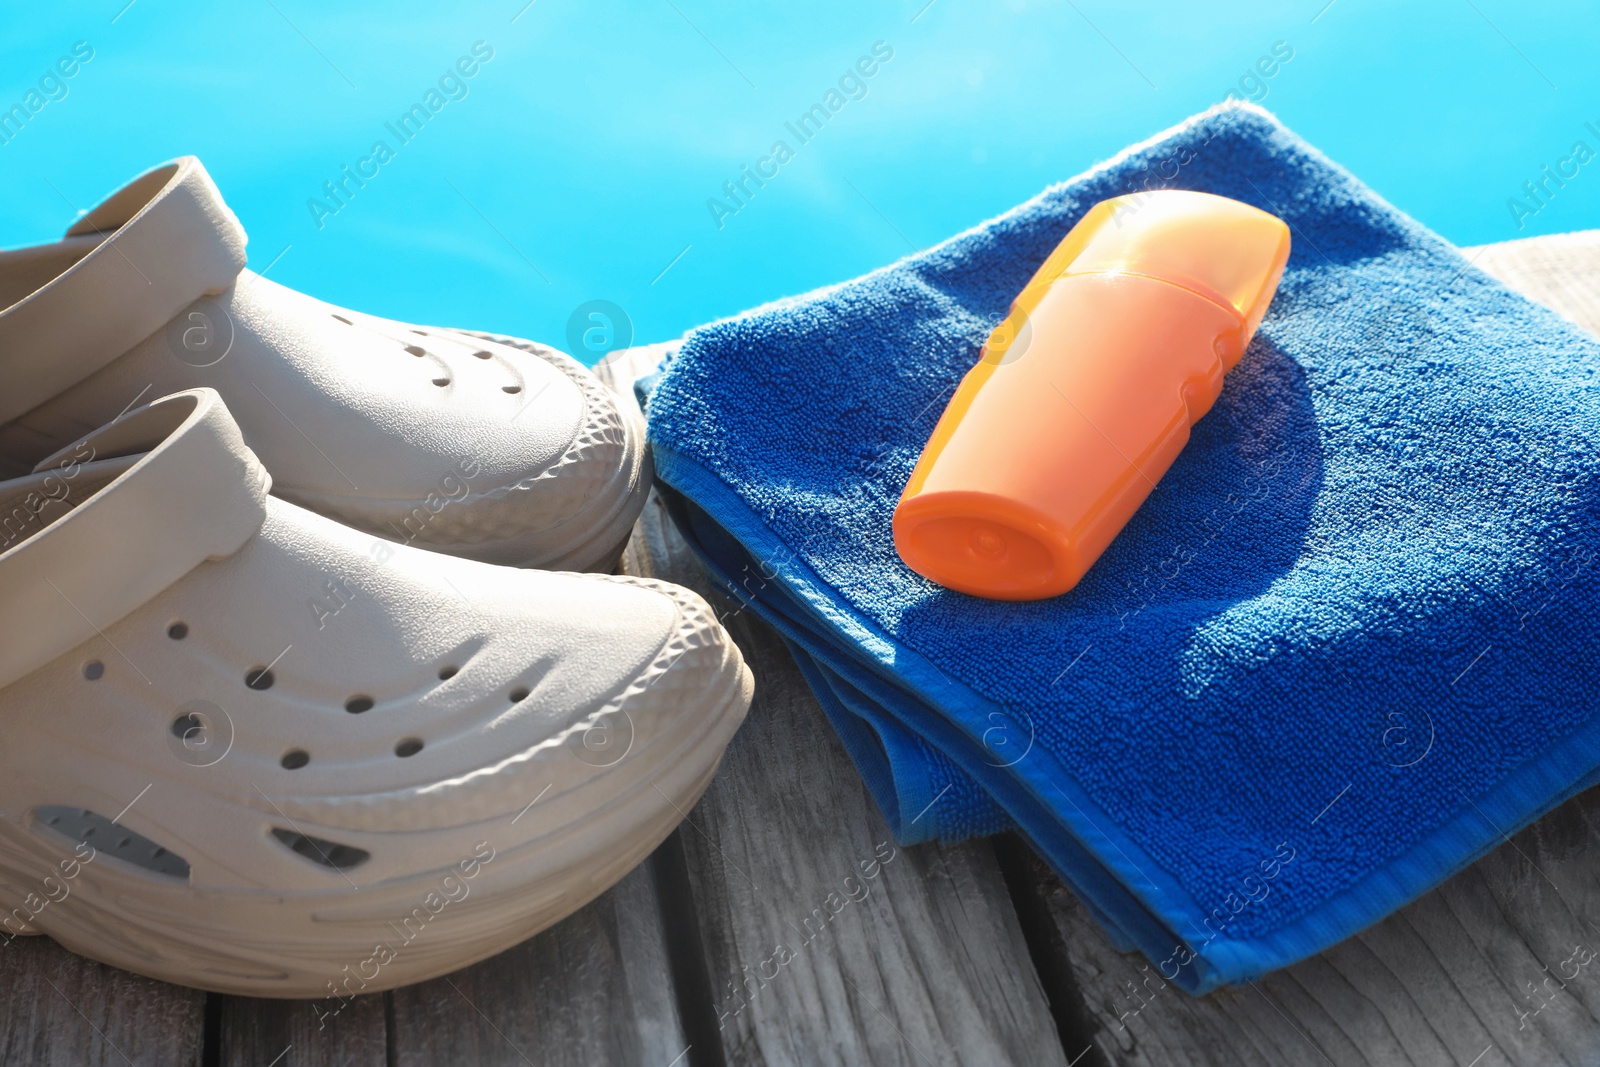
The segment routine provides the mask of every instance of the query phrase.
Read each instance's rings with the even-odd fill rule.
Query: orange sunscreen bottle
[[[1224,374],[1239,361],[1275,292],[1289,255],[1290,231],[1281,219],[1235,200],[1198,192],[1165,190],[1110,199],[1097,204],[1074,226],[1024,288],[957,389],[926,445],[893,515],[893,537],[900,556],[913,570],[948,588],[993,599],[1033,601],[1071,590],[1132,516],[1189,440],[1191,425],[1208,411],[1220,393]]]

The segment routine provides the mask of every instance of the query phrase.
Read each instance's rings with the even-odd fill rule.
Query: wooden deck
[[[898,849],[784,647],[767,627],[711,591],[697,564],[652,500],[627,551],[626,568],[690,585],[712,597],[757,675],[756,703],[705,798],[646,864],[567,921],[487,962],[422,985],[355,1000],[330,1017],[327,1005],[206,995],[78,959],[44,938],[14,940],[0,950],[0,1065],[257,1065],[261,1067],[636,1064],[654,1067],[731,1064],[1038,1065],[1366,1064],[1471,1067],[1600,1063],[1600,968],[1576,965],[1600,945],[1600,790],[1572,800],[1422,900],[1325,953],[1254,984],[1195,999],[1163,983],[1140,957],[1117,953],[1059,881],[1014,837]],[[1469,249],[1479,266],[1600,334],[1600,231]],[[638,349],[610,368],[619,379],[647,358]],[[843,881],[853,875],[867,893],[850,897]]]

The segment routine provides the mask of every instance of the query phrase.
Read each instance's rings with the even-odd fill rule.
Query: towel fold
[[[1600,621],[1596,456],[1600,451],[1600,344],[1477,271],[1452,246],[1405,216],[1253,105],[1221,105],[943,244],[864,277],[694,331],[660,376],[647,405],[656,469],[675,519],[723,586],[781,631],[901,842],[1020,829],[1124,948],[1140,948],[1169,980],[1195,993],[1253,977],[1324,949],[1410,901],[1600,775],[1596,666]],[[1292,226],[1293,256],[1261,330],[1179,459],[1079,587],[1047,602],[992,602],[943,589],[909,570],[894,552],[890,522],[897,498],[948,396],[1031,273],[1089,207],[1105,198],[1155,187],[1191,188],[1235,198],[1279,215]]]

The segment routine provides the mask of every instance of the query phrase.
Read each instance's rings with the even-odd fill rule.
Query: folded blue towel
[[[1230,104],[1210,111],[946,243],[862,278],[696,330],[666,368],[648,402],[656,467],[677,521],[724,585],[783,633],[900,840],[953,839],[1016,825],[1124,947],[1142,949],[1168,979],[1194,992],[1253,977],[1326,948],[1413,899],[1600,775],[1598,703],[1600,346],[1553,314],[1511,293],[1257,108]],[[907,569],[892,547],[891,512],[941,408],[1030,274],[1089,207],[1105,197],[1161,186],[1200,189],[1255,204],[1290,223],[1294,253],[1260,333],[1168,475],[1076,590],[1040,603],[991,602],[941,588]]]

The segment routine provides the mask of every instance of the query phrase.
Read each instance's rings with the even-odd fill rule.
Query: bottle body
[[[1179,283],[1136,268],[1151,265],[1151,255],[1107,259],[1107,249],[1122,235],[1104,232],[1115,217],[1100,206],[1075,227],[1023,293],[958,388],[928,442],[894,513],[894,538],[902,559],[913,569],[949,588],[995,599],[1028,600],[1058,595],[1073,587],[1137,510],[1186,444],[1192,426],[1217,400],[1225,373],[1238,362],[1266,304],[1254,296],[1244,307],[1196,278],[1193,265],[1173,271],[1173,249],[1166,249],[1166,272]],[[1220,201],[1273,222],[1283,233],[1257,226],[1257,236],[1281,239],[1281,246],[1257,240],[1269,262],[1255,276],[1275,289],[1287,252],[1287,227],[1246,205]],[[1174,211],[1154,219],[1171,241]],[[1204,267],[1206,249],[1179,250]],[[1175,208],[1212,210],[1213,204],[1190,201]],[[1229,279],[1244,276],[1231,264]],[[1094,270],[1074,271],[1087,260]],[[1222,200],[1192,193],[1182,197]]]

